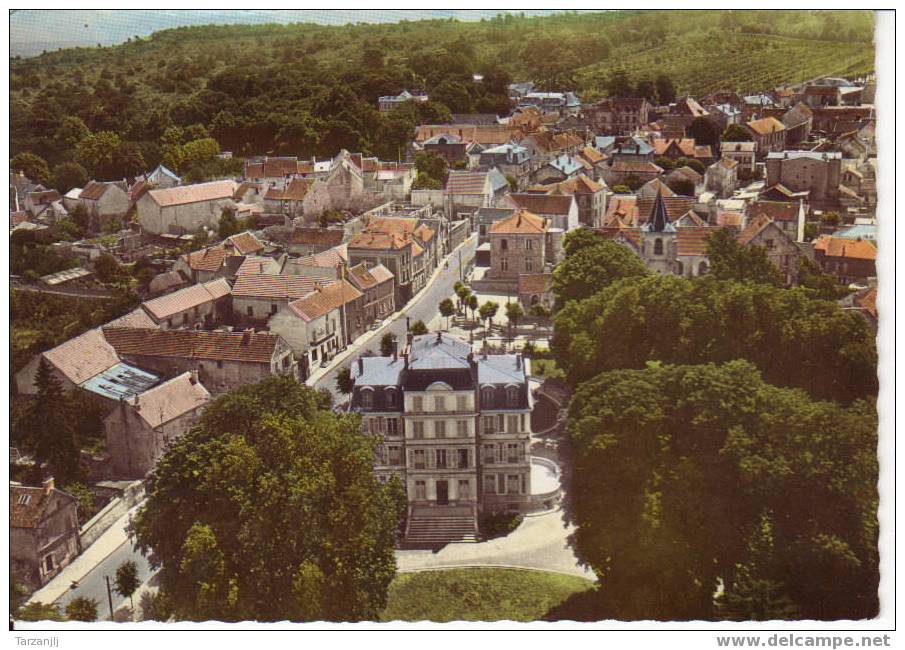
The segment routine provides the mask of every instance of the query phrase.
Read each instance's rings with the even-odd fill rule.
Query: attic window
[[[31,498],[31,494],[20,494],[17,498],[17,505],[28,505]]]

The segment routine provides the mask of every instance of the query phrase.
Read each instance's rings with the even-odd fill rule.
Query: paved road
[[[445,269],[442,265],[430,284],[395,316],[393,320],[382,328],[366,343],[359,346],[353,343],[353,354],[337,363],[315,382],[315,388],[325,388],[331,391],[335,401],[340,402],[346,398],[336,390],[336,377],[339,369],[350,364],[354,358],[369,350],[379,355],[380,340],[386,331],[392,331],[402,346],[406,335],[406,316],[413,322],[421,320],[427,323],[438,313],[439,302],[453,294],[453,286],[460,278],[460,272],[464,273],[474,256],[478,237],[474,235],[449,256],[449,268]]]
[[[75,589],[71,589],[57,600],[56,604],[64,608],[68,602],[75,598],[80,597],[93,598],[98,604],[98,620],[109,620],[109,608],[105,577],[109,575],[114,609],[119,609],[124,603],[128,605],[128,598],[124,598],[114,591],[114,581],[117,568],[125,561],[132,560],[137,564],[140,583],[144,583],[151,577],[152,571],[146,558],[133,548],[131,543],[128,539],[79,581],[79,586]],[[139,607],[136,599],[135,607]]]

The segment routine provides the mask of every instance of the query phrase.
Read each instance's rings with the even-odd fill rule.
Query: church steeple
[[[662,192],[659,188],[647,223],[647,228],[648,232],[664,232],[672,230],[672,226],[669,219],[662,197]]]

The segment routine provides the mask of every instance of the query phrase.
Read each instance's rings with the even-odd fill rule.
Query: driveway
[[[580,566],[566,538],[575,528],[565,524],[561,509],[544,514],[526,517],[520,526],[508,536],[478,543],[459,543],[449,544],[436,553],[430,550],[396,550],[397,568],[398,572],[407,572],[458,567],[495,566],[545,570],[578,576],[594,581],[596,577],[592,570]]]

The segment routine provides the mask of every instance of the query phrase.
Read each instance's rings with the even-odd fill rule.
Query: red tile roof
[[[289,304],[289,309],[298,316],[307,322],[322,316],[339,307],[358,298],[362,297],[362,293],[346,280],[338,280],[317,289],[306,296]]]
[[[693,208],[694,198],[681,196],[664,196],[662,198],[669,220],[674,221],[685,214]],[[654,202],[656,197],[639,198],[637,204],[640,223],[646,222],[652,210]]]
[[[264,196],[265,200],[290,200],[299,201],[304,199],[311,187],[315,181],[312,179],[293,178],[284,188],[272,187],[268,189]]]
[[[60,499],[68,503],[75,501],[75,497],[56,489],[47,490],[43,487],[38,487],[15,485],[10,485],[9,491],[10,495],[10,526],[17,528],[35,528],[42,522],[48,509],[55,500]]]
[[[113,366],[120,362],[115,351],[105,339],[100,329],[94,328],[43,353],[44,358],[61,373],[74,384],[78,385]]]
[[[232,296],[239,297],[288,299],[294,300],[310,293],[315,288],[315,279],[303,276],[268,274],[245,274],[237,277],[232,290]]]
[[[492,224],[490,228],[490,234],[541,234],[547,232],[547,220],[526,210],[521,209],[508,218],[497,221]]]
[[[538,215],[548,214],[567,215],[573,203],[572,195],[539,194],[535,193],[520,193],[518,194],[511,194],[509,198],[515,202],[517,206],[531,213]]]
[[[873,287],[855,296],[853,300],[856,305],[865,311],[876,320],[878,317],[878,313],[876,304],[877,290]]]
[[[215,272],[220,270],[226,259],[230,254],[221,243],[201,250],[189,253],[184,256],[185,261],[192,270],[201,271],[208,271]]]
[[[161,207],[167,207],[215,200],[232,199],[236,189],[236,182],[229,180],[211,182],[160,189],[149,190],[148,195]]]
[[[761,119],[755,120],[747,123],[746,126],[758,135],[766,135],[770,133],[786,130],[782,122],[773,117],[767,117]]]
[[[619,160],[612,165],[611,170],[618,173],[640,173],[659,174],[664,171],[660,166],[650,162],[632,162]]]
[[[711,234],[720,228],[706,226],[704,227],[693,227],[679,228],[676,230],[677,252],[677,256],[702,256],[706,254],[706,238]]]
[[[797,222],[800,206],[798,202],[762,201],[757,201],[750,204],[748,211],[749,215],[756,216],[760,214],[764,214],[776,221]]]
[[[552,273],[545,273],[543,274],[520,274],[518,277],[518,294],[532,294],[545,293],[551,291]]]
[[[230,361],[268,364],[272,361],[280,336],[267,332],[230,332],[195,330],[166,330],[127,328],[104,328],[105,337],[120,355],[133,356],[168,357]]]
[[[247,255],[258,252],[264,249],[264,245],[251,231],[247,231],[231,236],[227,240],[235,249],[238,254],[243,255]]]
[[[773,220],[765,214],[761,214],[749,221],[745,228],[741,231],[737,237],[737,239],[741,244],[746,245],[750,243],[759,233],[771,223],[773,223]]]
[[[363,291],[370,288],[377,286],[378,281],[365,265],[364,262],[350,268],[348,272],[349,279],[358,289]]]
[[[79,196],[80,199],[96,200],[100,199],[110,186],[110,183],[105,183],[93,181],[89,181],[82,190]]]
[[[196,284],[174,292],[142,303],[143,308],[150,314],[159,321],[165,319],[189,309],[214,301],[229,295],[230,287],[227,281],[222,277],[212,281],[201,284]]]
[[[139,415],[150,427],[155,428],[202,407],[210,401],[210,394],[201,383],[193,379],[191,372],[187,372],[162,383],[128,400],[129,404],[137,411]]]
[[[415,242],[410,239],[398,234],[379,233],[361,233],[352,237],[348,243],[348,249],[354,249],[391,250],[400,250]]]
[[[829,236],[822,236],[815,242],[814,251],[821,251],[828,257],[833,257],[868,260],[876,260],[877,249],[873,243],[868,240],[854,240]]]

